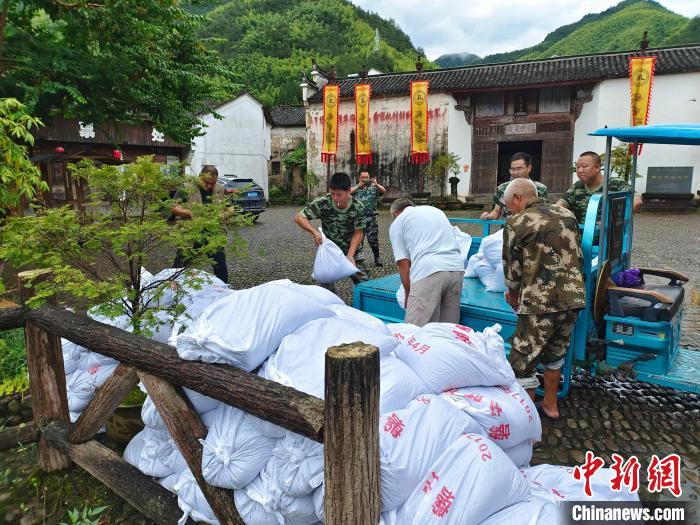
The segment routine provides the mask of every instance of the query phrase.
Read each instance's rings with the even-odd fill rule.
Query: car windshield
[[[229,186],[239,189],[246,188],[250,188],[254,189],[256,185],[252,179],[234,179],[229,182]]]

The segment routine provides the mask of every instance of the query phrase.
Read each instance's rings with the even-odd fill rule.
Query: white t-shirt
[[[464,271],[464,263],[455,236],[454,231],[445,214],[440,210],[432,206],[413,206],[405,208],[390,226],[389,233],[395,260],[409,259],[411,263],[410,272],[410,279],[412,283],[440,271]]]

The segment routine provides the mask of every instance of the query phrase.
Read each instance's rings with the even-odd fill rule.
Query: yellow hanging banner
[[[321,162],[330,162],[331,159],[336,157],[338,142],[338,123],[339,101],[339,86],[329,84],[324,87],[323,140],[321,158]]]
[[[366,165],[372,163],[372,154],[370,142],[369,128],[370,124],[369,113],[371,86],[368,84],[358,84],[355,88],[355,110],[356,114],[355,125],[355,145],[356,161],[358,165]]]
[[[647,125],[651,97],[651,93],[655,67],[656,57],[629,57],[629,69],[631,96],[631,126]]]
[[[424,164],[429,162],[430,158],[428,148],[428,94],[429,82],[426,80],[411,81],[410,87],[411,132],[411,162],[415,164]]]

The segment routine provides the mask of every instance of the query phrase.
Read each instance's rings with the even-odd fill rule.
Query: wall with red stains
[[[410,164],[410,116],[409,95],[404,96],[388,97],[372,97],[370,103],[370,137],[373,155],[373,161],[369,169],[387,189],[387,196],[393,198],[409,195],[417,190],[418,175],[425,166]],[[329,164],[321,162],[323,114],[322,103],[310,104],[307,110],[307,166],[322,180],[316,193],[323,193],[326,189],[326,176],[328,172],[345,171],[355,180],[358,166],[355,160],[354,144],[355,126],[354,100],[342,100],[340,106],[338,132],[339,143],[336,161]],[[456,103],[450,94],[429,94],[428,100],[429,122],[429,150],[432,158],[448,151],[448,125],[450,106]],[[429,191],[434,195],[449,195],[449,185],[436,178],[425,176],[424,190]]]

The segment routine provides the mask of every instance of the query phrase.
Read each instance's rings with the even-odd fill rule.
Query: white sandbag
[[[359,271],[357,267],[350,262],[342,251],[333,241],[329,239],[322,232],[322,244],[318,247],[311,276],[318,282],[322,284],[335,282],[355,274]]]
[[[515,378],[511,367],[506,358],[503,340],[498,334],[501,325],[488,326],[483,332],[477,332],[467,327],[451,323],[430,323],[421,328],[420,332],[405,339],[396,349],[396,355],[403,361],[417,374],[432,393],[438,393],[448,390],[465,386],[482,385],[486,386],[511,384]]]
[[[276,463],[268,463],[259,476],[243,489],[235,491],[234,496],[235,505],[243,521],[248,525],[312,525],[318,520],[315,510],[313,496],[309,495],[301,498],[292,497],[283,493],[277,482],[278,477],[275,468]]]
[[[436,524],[447,525],[475,525],[502,509],[527,499],[530,495],[530,488],[523,476],[498,446],[483,435],[466,433],[456,439],[427,471],[421,483],[415,488],[399,511],[399,523],[422,525]]]
[[[101,365],[93,366],[84,370],[78,370],[71,374],[66,385],[69,411],[74,412],[81,412],[87,405],[94,396],[96,390],[109,378],[116,368],[117,363],[103,366]]]
[[[444,398],[475,419],[481,426],[486,434],[498,445],[502,448],[510,448],[529,440],[540,441],[542,432],[541,421],[535,406],[528,394],[516,381],[507,386],[477,387],[461,388],[441,394]]]
[[[71,374],[77,370],[83,368],[82,363],[89,352],[87,349],[65,339],[61,339],[62,351],[64,366],[64,372],[66,375]]]
[[[316,515],[320,522],[325,522],[323,510],[324,506],[325,488],[325,484],[321,484],[313,493],[313,498]]]
[[[356,325],[352,322],[334,317],[311,321],[283,339],[277,351],[265,363],[259,373],[263,377],[320,398],[324,397],[325,353],[329,347],[360,341],[377,346],[381,356],[387,355],[397,347],[399,341],[388,335],[380,334]],[[329,308],[324,310],[330,312]]]
[[[457,226],[453,226],[454,231],[456,240],[459,247],[461,259],[464,261],[465,269],[468,262],[469,256],[468,258],[469,251],[471,247],[472,241],[472,236],[464,232]]]
[[[290,288],[284,288],[285,293],[280,293],[280,286],[272,285],[261,285],[249,289],[237,291],[232,295],[218,301],[206,309],[195,322],[177,337],[177,350],[180,357],[187,360],[198,360],[215,363],[219,362],[228,363],[248,371],[255,369],[278,347],[284,336],[290,334],[311,320],[333,316],[333,312],[307,296]]]
[[[182,472],[177,472],[161,478],[157,480],[159,484],[165,488],[170,492],[175,493],[174,487],[181,473]]]
[[[334,293],[327,289],[316,285],[305,285],[294,282],[288,279],[270,281],[268,284],[284,286],[294,289],[315,300],[321,304],[326,306],[335,305],[345,305],[344,301]]]
[[[216,411],[213,424],[204,440],[200,440],[203,446],[202,457],[202,473],[206,481],[213,486],[232,489],[239,489],[244,487],[258,475],[269,459],[275,443],[274,439],[264,437],[248,422],[246,413],[238,409],[222,403]]]
[[[274,447],[270,461],[275,463],[273,471],[277,472],[279,487],[285,494],[295,497],[303,497],[312,493],[323,481],[323,470],[324,466],[323,445],[297,434],[288,431],[283,438],[278,440]]]
[[[287,430],[271,422],[254,416],[250,414],[248,414],[249,423],[263,436],[271,438],[282,438],[286,434]],[[261,377],[264,377],[261,373]]]
[[[402,283],[396,293],[396,299],[399,306],[404,310],[405,310],[406,306],[406,295],[404,287]]]
[[[205,421],[204,415],[217,409],[222,403],[214,399],[187,388],[183,388],[184,392],[195,411],[208,429],[211,424]],[[165,429],[165,424],[150,396],[147,396],[142,406],[141,417],[146,427],[161,429]]]
[[[533,450],[533,443],[529,440],[525,441],[512,447],[502,449],[506,454],[518,468],[525,468],[529,467],[532,458]]]
[[[480,524],[483,525],[564,525],[568,523],[567,515],[561,508],[552,503],[535,498],[531,498],[527,500],[505,508],[489,517]]]
[[[499,263],[495,268],[490,280],[487,282],[481,282],[485,285],[486,291],[491,292],[502,293],[506,291],[507,287],[505,281],[504,272],[502,263]]]
[[[379,424],[381,501],[383,512],[395,509],[402,505],[422,480],[428,470],[448,447],[463,433],[481,433],[481,427],[466,414],[435,395],[421,395],[402,410],[382,414]]]
[[[379,319],[367,313],[344,304],[328,305],[328,308],[332,310],[338,318],[353,322],[360,327],[364,327],[378,333],[386,335],[392,335],[391,333],[384,323]]]
[[[490,268],[490,265],[484,259],[483,253],[481,251],[477,251],[476,253],[469,258],[467,265],[465,269],[465,277],[469,278],[473,278],[478,277],[477,268]]]
[[[78,364],[78,370],[86,370],[106,366],[113,366],[118,364],[118,361],[114,359],[95,352],[86,351]]]
[[[169,308],[180,302],[184,302],[202,292],[212,288],[217,288],[221,290],[228,289],[228,285],[214,275],[202,270],[192,268],[183,272],[178,268],[165,268],[144,283],[144,287],[152,287],[145,290],[143,296],[144,303],[150,308]],[[180,271],[177,277],[172,276]]]
[[[421,380],[407,365],[397,358],[391,355],[380,358],[380,414],[402,409],[412,400],[417,396],[428,392],[428,390]]]
[[[155,477],[164,477],[171,474],[175,471],[164,462],[164,458],[172,454],[172,444],[167,433],[152,429],[145,428],[135,436],[134,436],[125,449],[123,456],[126,462],[134,466],[147,475]]]
[[[386,325],[389,330],[394,337],[400,341],[403,341],[407,339],[411,336],[418,334],[422,329],[416,325],[408,323],[390,323]]]
[[[493,267],[497,266],[502,261],[503,241],[503,230],[500,229],[494,233],[483,238],[481,242],[479,250],[483,253],[484,259],[487,262]]]
[[[207,287],[201,290],[194,291],[189,295],[182,299],[181,303],[185,310],[173,320],[172,329],[167,342],[170,346],[176,347],[177,343],[177,336],[189,327],[201,314],[206,309],[218,301],[235,294],[234,290],[216,285]]]
[[[183,512],[183,517],[178,521],[178,525],[185,525],[187,519],[191,517],[194,522],[204,522],[213,525],[220,525],[214,513],[199,487],[198,483],[189,469],[185,469],[180,475],[174,486],[174,490],[178,497],[178,505]]]
[[[616,475],[612,468],[600,468],[590,479],[592,497],[588,497],[584,491],[585,484],[583,480],[577,480],[573,478],[574,467],[568,467],[543,464],[521,470],[522,474],[533,490],[533,496],[539,498],[559,504],[566,501],[639,501],[639,493],[632,493],[623,485],[619,492],[611,490],[611,481]]]

